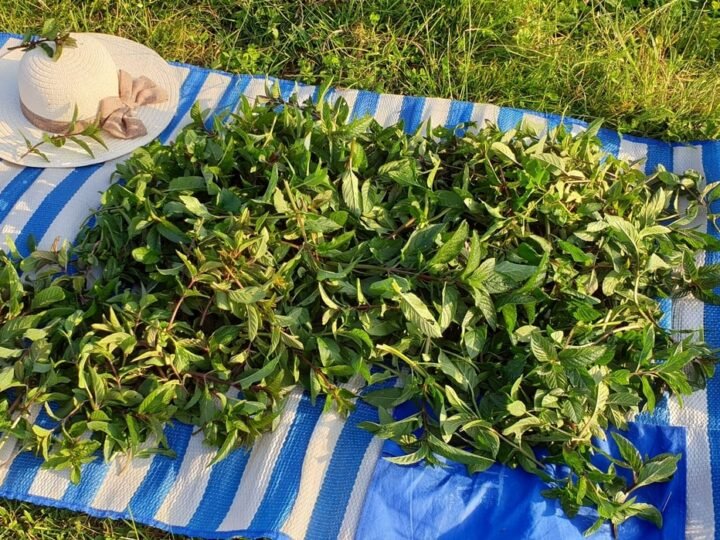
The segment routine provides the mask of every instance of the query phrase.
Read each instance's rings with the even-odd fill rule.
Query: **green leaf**
[[[342,185],[342,193],[344,202],[353,213],[357,215],[362,214],[362,205],[358,178],[352,170],[349,168],[345,170],[341,176],[340,181]]]
[[[206,189],[206,180],[201,176],[183,176],[174,178],[170,181],[165,189],[168,191],[198,191]]]
[[[641,377],[641,381],[642,391],[646,401],[645,407],[648,412],[653,412],[655,407],[656,401],[655,391],[652,388],[647,378],[645,377]]]
[[[146,264],[153,264],[157,263],[160,259],[161,255],[156,251],[146,246],[144,246],[133,249],[131,253],[134,260]]]
[[[23,354],[23,349],[13,349],[2,347],[0,347],[0,359],[5,360],[13,358],[17,358]]]
[[[614,235],[630,252],[636,255],[639,253],[640,247],[640,242],[641,238],[635,226],[623,218],[618,216],[608,215],[605,219]]]
[[[663,524],[663,518],[661,513],[657,508],[650,504],[646,503],[637,503],[637,502],[628,506],[627,510],[630,515],[649,521],[654,524],[659,528],[662,528]]]
[[[515,154],[511,148],[507,144],[500,142],[493,142],[491,146],[492,150],[497,154],[514,163],[518,163]]]
[[[464,222],[450,235],[448,240],[439,248],[437,252],[430,261],[430,265],[446,264],[456,259],[464,247],[469,231],[468,223]]]
[[[15,369],[11,366],[0,369],[0,392],[3,392],[13,387],[22,386],[21,382],[15,380]]]
[[[258,332],[262,324],[260,314],[257,308],[251,304],[246,305],[247,312],[248,340],[251,342],[257,338]]]
[[[237,448],[238,440],[238,430],[233,430],[229,432],[220,448],[211,462],[210,465],[213,465],[223,460],[228,457],[231,452]]]
[[[642,468],[643,462],[640,453],[630,441],[618,433],[613,431],[612,436],[618,447],[618,450],[623,460],[630,466],[633,471],[638,472]]]
[[[527,411],[525,405],[522,401],[517,400],[512,402],[507,405],[507,409],[510,414],[517,417],[520,417],[525,415]]]
[[[390,409],[397,406],[406,401],[413,395],[404,388],[385,388],[368,392],[362,396],[362,400],[378,408]]]
[[[70,136],[67,138],[77,145],[91,157],[95,157],[94,153],[88,143],[84,141],[80,138],[76,136]]]
[[[402,249],[402,256],[404,260],[411,261],[416,260],[418,256],[425,253],[434,246],[436,241],[440,236],[445,228],[445,224],[434,224],[414,231],[410,236],[407,242]]]
[[[583,532],[583,537],[589,537],[596,533],[606,523],[606,519],[602,517],[596,520],[590,527]]]
[[[442,456],[459,463],[465,464],[472,473],[484,471],[494,464],[494,459],[481,456],[463,449],[454,447],[447,444],[432,435],[428,435],[428,444],[430,449]]]
[[[559,360],[557,351],[555,346],[550,340],[543,336],[538,332],[534,332],[530,337],[530,343],[532,352],[536,359],[541,362],[555,362]]]
[[[266,292],[261,287],[252,287],[248,287],[241,289],[232,290],[228,292],[228,296],[231,302],[242,304],[254,304],[266,298]]]
[[[681,454],[661,454],[644,463],[637,472],[637,480],[635,487],[639,487],[668,481],[675,473],[677,469],[677,464],[681,458]]]
[[[517,283],[523,282],[531,277],[535,274],[537,267],[533,266],[517,264],[508,261],[504,261],[494,266],[494,271],[508,278]]]
[[[533,417],[525,417],[504,429],[503,428],[502,434],[508,436],[514,436],[517,440],[521,439],[524,433],[530,429],[540,426],[543,422],[539,418]]]
[[[472,288],[472,292],[475,306],[478,308],[485,318],[489,326],[494,330],[497,326],[497,315],[493,301],[488,292],[482,287]]]
[[[446,330],[452,322],[455,316],[460,300],[460,292],[453,286],[445,286],[443,289],[441,299],[441,305],[439,321],[439,325],[442,331]]]
[[[188,211],[195,215],[199,217],[207,218],[211,218],[212,216],[208,211],[205,205],[204,205],[195,197],[187,195],[180,195],[178,198],[182,201]]]
[[[400,306],[403,313],[407,320],[413,323],[425,336],[433,338],[441,337],[442,333],[439,325],[428,308],[418,296],[413,293],[402,293],[398,287],[397,292],[400,298]]]
[[[177,387],[176,383],[169,382],[159,386],[147,395],[139,405],[138,410],[139,414],[155,414],[165,409],[175,397]]]
[[[275,358],[268,362],[260,368],[255,370],[248,370],[246,375],[240,378],[236,381],[243,389],[247,389],[252,385],[261,381],[272,374],[275,370],[279,362],[278,358]]]
[[[36,310],[41,309],[65,300],[65,292],[60,286],[50,286],[35,293],[31,303],[31,309]]]
[[[419,448],[419,449],[412,453],[398,456],[387,457],[383,458],[388,461],[397,465],[401,465],[405,466],[415,464],[425,459],[428,455],[428,451],[427,447],[423,446]]]
[[[461,279],[465,279],[475,271],[480,264],[482,256],[482,250],[480,240],[477,231],[473,230],[471,234],[470,243],[468,251],[466,265],[460,275]]]

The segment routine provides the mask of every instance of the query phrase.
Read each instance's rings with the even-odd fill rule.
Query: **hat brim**
[[[136,77],[143,75],[148,77],[167,92],[168,98],[165,102],[138,107],[137,114],[147,129],[147,135],[133,139],[119,139],[103,133],[103,139],[108,149],[93,140],[87,141],[95,156],[91,156],[72,141],[59,148],[44,143],[40,149],[48,160],[34,154],[23,155],[27,152],[26,138],[33,143],[41,140],[43,132],[28,121],[21,111],[17,83],[17,75],[23,50],[11,51],[0,58],[0,159],[23,166],[58,168],[76,167],[100,163],[123,156],[158,137],[173,119],[178,105],[180,81],[175,70],[153,50],[136,42],[115,36],[92,33],[93,37],[103,43],[118,67]]]

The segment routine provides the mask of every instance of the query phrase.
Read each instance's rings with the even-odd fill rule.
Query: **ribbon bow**
[[[137,108],[144,105],[165,102],[168,98],[167,92],[158,86],[150,79],[144,76],[135,79],[127,72],[119,69],[119,96],[104,98],[99,105],[100,122],[104,131],[117,138],[124,139],[131,139],[146,135],[147,130],[141,119],[136,116]]]

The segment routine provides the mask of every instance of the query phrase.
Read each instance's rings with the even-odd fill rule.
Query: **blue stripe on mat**
[[[96,164],[75,169],[52,189],[22,228],[15,241],[20,254],[26,257],[29,253],[28,242],[31,236],[36,242],[40,241],[47,230],[60,212],[84,184],[90,176],[101,168],[103,164]]]
[[[671,171],[673,170],[673,148],[666,144],[653,144],[648,144],[648,148],[645,166],[645,174],[653,174],[657,169],[658,165],[662,165],[666,170]]]
[[[277,82],[280,89],[281,97],[284,101],[288,101],[293,93],[294,93],[296,88],[296,84],[294,81],[282,80],[274,79],[273,82]]]
[[[425,104],[425,98],[409,96],[404,96],[402,102],[400,114],[400,119],[403,123],[404,131],[408,133],[414,133],[420,125]]]
[[[708,380],[707,389],[708,435],[712,486],[720,486],[720,438],[718,438],[718,428],[720,420],[720,378],[716,376]],[[704,339],[711,348],[720,348],[720,306],[705,304],[703,318]],[[720,162],[716,159],[716,155],[706,145],[703,149],[703,167],[708,178],[718,178],[720,171]],[[720,489],[712,489],[715,525],[715,530],[720,532]],[[720,263],[720,253],[714,252],[707,252],[705,258],[705,264],[715,264]],[[716,230],[712,220],[708,220],[707,232],[716,238],[720,238],[720,234]],[[715,201],[710,206],[709,212],[714,213],[720,212],[720,201]],[[716,289],[716,293],[720,292]]]
[[[708,182],[715,182],[720,181],[720,141],[708,141],[701,144],[702,152],[703,172]],[[712,224],[708,223],[708,232],[710,229]]]
[[[105,462],[102,453],[98,452],[96,460],[84,465],[81,470],[81,482],[77,484],[70,484],[63,496],[61,501],[68,506],[77,508],[82,507],[89,507],[94,499],[96,494],[103,483],[110,467],[109,463]]]
[[[662,399],[658,400],[655,409],[651,414],[643,413],[639,415],[637,420],[644,423],[656,425],[670,425],[669,405],[667,396],[664,396]],[[672,309],[672,298],[664,298],[657,301],[663,313],[659,323],[662,328],[668,330],[672,329],[673,316]]]
[[[184,459],[186,450],[193,431],[193,426],[176,422],[165,427],[164,431],[170,448],[174,450],[176,454],[175,458],[159,455],[154,456],[153,460],[145,477],[128,504],[128,511],[134,519],[145,520],[152,519],[155,515],[173,486]]]
[[[316,539],[337,538],[355,483],[357,474],[373,435],[367,431],[358,427],[360,423],[367,421],[378,422],[378,411],[365,403],[359,403],[353,412],[349,415],[338,439],[311,517],[307,530],[306,539]],[[363,393],[393,386],[394,380],[389,380],[366,389]]]
[[[252,79],[249,75],[233,75],[221,98],[213,111],[215,115],[224,115],[233,113],[236,109],[241,95],[245,90]],[[213,123],[213,115],[210,115],[205,122],[205,128],[210,129]]]
[[[190,109],[195,101],[202,87],[210,72],[206,70],[197,68],[189,68],[189,71],[181,87],[178,106],[176,113],[173,119],[160,135],[159,138],[162,142],[167,142],[168,139],[184,119]]]
[[[15,458],[10,467],[2,485],[2,488],[9,491],[15,496],[26,496],[36,476],[44,462],[42,457],[26,451],[21,453]],[[58,423],[50,417],[43,407],[38,414],[35,424],[41,427],[48,429],[54,428]]]
[[[616,132],[605,128],[601,128],[598,132],[598,136],[602,144],[605,151],[615,156],[618,156],[620,147],[620,135]]]
[[[324,403],[324,399],[318,399],[315,406],[312,405],[308,396],[304,393],[297,407],[296,414],[276,463],[262,501],[250,526],[250,530],[273,530],[280,529],[287,519],[294,505],[299,489],[304,456],[315,426],[319,419]]]
[[[379,99],[379,95],[375,93],[366,91],[360,91],[356,98],[351,117],[353,119],[360,118],[366,116],[374,116],[377,109]]]
[[[22,196],[39,176],[43,172],[44,168],[24,167],[0,192],[0,223],[6,218]]]
[[[517,109],[505,107],[501,107],[499,112],[497,121],[497,125],[502,131],[506,131],[517,128],[521,125],[524,114],[525,111]]]
[[[249,451],[243,448],[234,451],[226,458],[213,466],[203,497],[187,526],[189,529],[211,531],[217,530],[225,518],[232,504],[235,493],[242,477],[249,458]]]
[[[543,115],[547,122],[547,130],[550,131],[554,129],[560,125],[560,124],[564,124],[568,130],[571,128],[571,124],[565,118],[554,115]]]
[[[474,105],[472,103],[463,101],[457,101],[453,100],[450,107],[447,118],[445,122],[445,128],[452,129],[461,124],[470,121],[472,114]]]

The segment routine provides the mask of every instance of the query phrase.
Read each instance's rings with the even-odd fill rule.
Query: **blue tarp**
[[[358,526],[357,537],[366,540],[396,538],[462,540],[477,538],[488,540],[566,540],[583,538],[583,533],[598,518],[594,511],[585,509],[573,519],[568,519],[557,501],[545,498],[541,493],[548,486],[537,477],[522,470],[496,465],[481,474],[469,475],[464,466],[448,462],[445,467],[431,467],[421,464],[403,467],[381,458],[377,464]],[[619,527],[619,538],[625,540],[684,539],[686,506],[685,459],[680,460],[676,476],[669,482],[641,488],[637,491],[638,501],[650,503],[663,510],[665,523],[662,531],[648,521],[632,518]],[[652,456],[665,452],[680,453],[685,451],[685,432],[683,428],[632,423],[626,435],[643,454]],[[383,449],[383,458],[402,455],[402,451],[395,443],[387,442]],[[591,538],[610,540],[613,536],[607,524]],[[614,442],[606,441],[600,446],[619,458]],[[597,466],[607,465],[607,460],[599,458]]]

